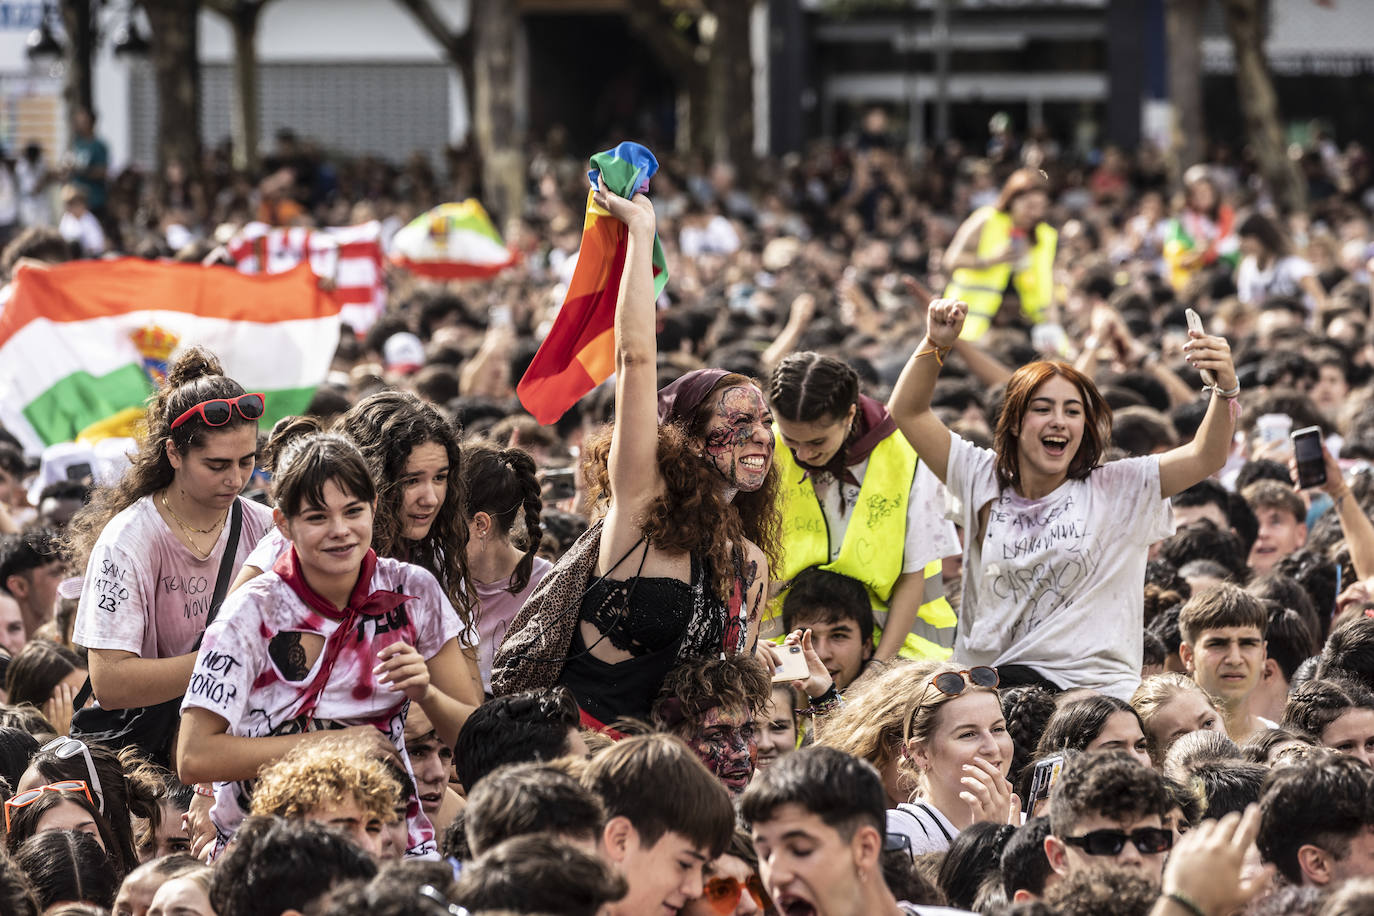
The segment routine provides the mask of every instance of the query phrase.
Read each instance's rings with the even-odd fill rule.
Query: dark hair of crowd
[[[782,612],[784,631],[791,632],[801,623],[821,623],[833,625],[848,621],[854,621],[862,645],[871,644],[875,625],[871,601],[866,587],[858,580],[840,573],[816,567],[811,567],[797,574],[783,599]]]
[[[580,726],[580,715],[576,701],[567,687],[556,687],[509,694],[483,702],[469,717],[459,734],[454,751],[454,765],[460,781],[468,792],[473,791],[487,774],[505,764],[551,760],[567,753],[570,730]]]
[[[555,768],[535,763],[504,765],[483,779],[468,794],[468,803],[464,813],[465,832],[470,855],[478,855],[506,840],[520,835],[542,833],[599,841],[606,814],[598,798],[571,776]]]
[[[785,755],[751,782],[740,799],[740,813],[747,824],[754,825],[772,820],[783,805],[793,804],[818,817],[827,826],[838,831],[846,843],[860,827],[872,827],[884,836],[886,832],[886,793],[880,776],[871,764],[836,749],[823,746],[813,746]]]
[[[57,685],[75,671],[86,669],[76,652],[45,639],[35,639],[30,641],[11,659],[5,675],[5,687],[10,704],[28,703],[40,708],[48,701]]]
[[[1317,845],[1337,860],[1348,856],[1351,842],[1357,835],[1374,826],[1374,770],[1356,758],[1332,753],[1301,760],[1273,770],[1261,799],[1261,821],[1256,843],[1265,861],[1275,864],[1283,877],[1294,884],[1303,883],[1303,874],[1298,861],[1298,851],[1305,844]]]
[[[509,839],[465,865],[454,892],[455,902],[472,912],[512,911],[522,913],[558,913],[567,916],[593,916],[604,911],[606,904],[622,899],[628,891],[628,881],[598,857],[552,836],[536,834]]]
[[[626,738],[599,753],[590,762],[582,778],[585,785],[603,800],[608,821],[624,816],[634,828],[642,848],[653,847],[670,831],[684,838],[707,859],[715,859],[727,848],[735,827],[735,809],[725,788],[686,745],[675,737],[659,733]]]
[[[44,831],[31,837],[18,848],[13,857],[15,863],[28,878],[40,905],[45,911],[57,903],[65,901],[90,903],[108,909],[113,907],[123,873],[94,837],[86,833],[72,830]]]
[[[212,875],[209,897],[214,912],[239,916],[276,916],[289,909],[314,913],[312,905],[336,885],[350,879],[372,879],[377,868],[367,854],[333,828],[317,823],[266,816],[250,816],[241,824],[232,843],[217,862]]]

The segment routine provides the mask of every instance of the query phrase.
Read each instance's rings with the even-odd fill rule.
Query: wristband
[[[212,798],[214,797],[214,793],[213,788],[207,787],[202,784],[197,783],[193,787],[195,794],[203,797]]]
[[[1172,891],[1164,894],[1165,898],[1175,903],[1187,911],[1193,916],[1209,916],[1195,901],[1178,891]]]
[[[830,688],[820,696],[812,699],[810,704],[806,709],[796,710],[798,715],[824,715],[843,705],[843,699],[833,682]]]

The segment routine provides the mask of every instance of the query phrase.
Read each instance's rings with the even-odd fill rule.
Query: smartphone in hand
[[[778,647],[782,655],[782,660],[772,677],[774,683],[798,681],[807,680],[811,675],[801,645],[784,645]]]
[[[1326,467],[1322,444],[1321,431],[1318,426],[1312,426],[1292,432],[1291,436],[1298,475],[1298,485],[1301,490],[1323,485],[1327,482]]]

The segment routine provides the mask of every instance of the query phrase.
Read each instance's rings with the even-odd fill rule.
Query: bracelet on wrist
[[[943,366],[944,360],[952,350],[952,346],[941,347],[933,342],[927,334],[921,342],[916,351],[913,358],[918,358],[929,355],[934,355],[938,365]],[[926,350],[920,349],[928,343],[932,349]]]
[[[1189,897],[1177,891],[1170,891],[1163,895],[1166,899],[1170,900],[1189,912],[1193,916],[1209,916],[1201,906]]]
[[[195,794],[203,797],[212,798],[214,797],[214,793],[213,788],[204,784],[196,783],[193,788]]]
[[[799,715],[823,715],[843,706],[843,699],[833,682],[829,689],[820,696],[812,699],[808,707],[794,711]]]

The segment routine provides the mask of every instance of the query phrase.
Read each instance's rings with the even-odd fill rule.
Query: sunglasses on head
[[[743,893],[748,893],[761,912],[769,908],[771,904],[760,878],[756,875],[752,875],[747,881],[742,883],[737,878],[720,876],[712,878],[705,883],[703,897],[715,913],[726,916],[736,909]]]
[[[60,760],[73,759],[78,753],[83,756],[89,780],[90,789],[95,795],[93,801],[101,815],[105,814],[102,787],[93,761],[88,748],[82,741],[68,737],[58,737],[43,746],[40,752],[50,752]],[[88,799],[91,791],[87,791]]]
[[[181,414],[171,423],[170,428],[175,429],[193,417],[198,415],[208,426],[219,427],[229,423],[235,409],[244,420],[258,420],[263,416],[265,408],[265,395],[261,393],[247,393],[231,398],[212,399],[197,404]]]
[[[972,668],[956,672],[951,671],[938,674],[929,683],[942,693],[949,696],[958,696],[969,686],[984,688],[995,688],[1001,683],[997,669],[987,666],[976,666]]]
[[[1121,830],[1105,829],[1090,832],[1081,836],[1065,837],[1063,842],[1082,849],[1087,854],[1093,856],[1115,856],[1119,855],[1128,839],[1142,855],[1158,854],[1169,851],[1173,844],[1173,835],[1171,831],[1161,828],[1146,828],[1138,829],[1128,834]]]
[[[34,788],[18,794],[4,802],[5,828],[8,833],[11,825],[12,811],[17,810],[33,803],[49,792],[76,792],[83,793],[91,804],[96,805],[86,783],[80,780],[66,780]]]

